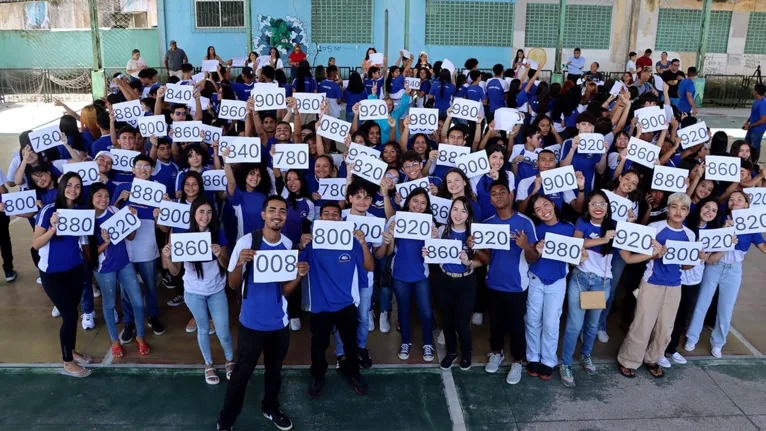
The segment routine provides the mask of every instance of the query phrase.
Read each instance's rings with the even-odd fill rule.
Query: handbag
[[[580,308],[583,310],[587,310],[606,309],[606,297],[605,293],[607,277],[606,279],[606,275],[608,262],[608,258],[605,259],[604,282],[602,291],[580,291]],[[580,288],[579,280],[575,277],[579,288]]]

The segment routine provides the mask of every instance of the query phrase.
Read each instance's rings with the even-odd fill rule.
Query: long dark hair
[[[448,69],[442,69],[439,73],[440,91],[440,97],[443,98],[444,96],[444,88],[448,82],[451,82],[451,75]]]
[[[628,194],[627,198],[632,202],[638,202],[640,198],[641,194],[642,176],[636,169],[632,168],[609,181],[604,188],[612,192],[613,192],[619,187],[620,177],[630,174],[636,175],[638,179],[638,185],[634,191]]]
[[[475,196],[471,187],[470,181],[466,175],[461,169],[457,168],[450,168],[444,176],[444,179],[439,186],[437,196],[448,199],[453,199],[447,187],[447,176],[452,173],[457,173],[462,178],[465,183],[464,191],[464,195],[472,201],[476,201]]]
[[[699,238],[699,225],[701,221],[701,210],[705,204],[711,202],[715,204],[716,208],[720,209],[717,199],[711,195],[699,201],[689,215],[686,221],[686,226],[693,231],[696,237]],[[717,213],[715,218],[709,222],[706,222],[706,229],[714,229],[720,227],[720,214]]]
[[[411,191],[401,208],[403,212],[404,211],[410,212],[410,208],[409,208],[411,200],[416,196],[421,195],[425,195],[427,203],[424,213],[428,214],[433,215],[431,207],[430,197],[429,193],[426,189],[421,187],[417,187]]]
[[[237,188],[244,192],[247,191],[246,179],[252,170],[257,170],[260,174],[261,178],[259,184],[255,187],[255,191],[259,192],[265,196],[269,196],[271,188],[271,178],[264,163],[242,163],[235,169],[234,174]]]
[[[584,221],[591,222],[591,217],[589,211],[589,206],[590,202],[594,196],[599,196],[603,198],[607,204],[605,214],[601,224],[599,236],[603,238],[609,230],[615,230],[615,225],[613,220],[609,198],[602,190],[593,190],[587,197],[584,203],[584,209],[582,217]],[[612,248],[612,241],[610,241],[605,244],[601,245],[601,254],[605,256],[611,252]]]
[[[85,151],[84,144],[84,140],[78,127],[76,119],[72,116],[67,114],[62,116],[59,123],[59,127],[61,131],[70,141],[70,146],[74,149],[82,152]]]
[[[89,261],[94,267],[97,266],[98,256],[98,239],[101,235],[100,228],[97,226],[92,235],[88,235],[88,241]],[[100,182],[91,184],[85,206],[86,209],[95,209],[93,205],[93,198],[96,193],[105,189],[111,198],[108,187],[104,184]],[[107,205],[107,212],[109,208],[109,205]]]
[[[542,199],[550,202],[553,206],[554,210],[554,214],[558,222],[564,221],[561,216],[561,212],[560,211],[553,200],[547,196],[542,194],[536,194],[531,197],[526,210],[526,214],[534,222],[535,226],[545,223],[535,215],[534,206],[537,201]]]
[[[305,176],[301,170],[295,169],[289,169],[284,176],[284,188],[288,193],[287,199],[288,206],[292,206],[293,210],[297,208],[298,200],[301,199],[307,199],[311,200],[311,196]],[[300,182],[301,186],[298,193],[294,193],[287,188],[287,178],[291,173],[295,174]]]
[[[355,94],[361,93],[366,90],[366,88],[360,74],[357,72],[352,72],[349,76],[349,83],[347,89],[350,93]]]
[[[216,58],[217,54],[215,50],[214,46],[209,46],[207,49],[205,59],[208,60],[213,60]],[[213,51],[213,55],[211,58],[210,54],[210,50],[212,49]]]
[[[65,195],[65,191],[67,183],[73,177],[77,178],[80,182],[82,187],[82,180],[80,176],[75,172],[67,172],[60,177],[59,182],[57,188],[56,197],[54,203],[54,210],[61,209],[69,209]],[[82,202],[82,188],[80,193],[80,194],[73,204],[73,205],[80,205]]]
[[[536,94],[538,98],[538,107],[536,113],[539,115],[545,115],[547,111],[547,107],[550,99],[550,93],[548,83],[543,81],[538,85]]]
[[[508,106],[513,108],[517,108],[517,96],[521,91],[521,81],[516,78],[511,80],[508,96]]]
[[[392,91],[392,87],[393,75],[396,70],[400,70],[400,72],[402,72],[400,68],[397,66],[390,66],[389,68],[389,72],[386,78],[385,83],[385,88],[386,92],[390,94]]]
[[[493,153],[500,152],[503,156],[503,160],[507,160],[508,158],[506,151],[506,146],[496,141],[486,146],[486,152],[488,160]],[[507,183],[509,179],[508,173],[503,166],[498,172],[498,181],[503,181]],[[489,186],[487,183],[485,191],[489,193]],[[493,139],[498,139],[496,138],[490,138]]]
[[[188,178],[194,178],[198,183],[199,188],[198,197],[205,194],[204,181],[200,173],[194,171],[188,170],[190,171],[185,172],[183,181],[181,184],[181,198],[180,202],[185,203],[190,203],[184,189],[184,184]]]
[[[219,236],[219,227],[217,218],[215,215],[215,206],[210,200],[203,194],[192,202],[190,210],[189,233],[202,232],[197,224],[195,216],[196,212],[202,205],[209,205],[213,214],[207,228],[211,236],[211,244],[218,244]],[[195,271],[199,279],[204,279],[204,273],[202,265],[202,262],[196,261],[193,264]],[[223,275],[226,273],[226,269],[218,263],[219,275]],[[213,260],[217,260],[213,255]],[[210,253],[212,257],[212,249]]]
[[[307,78],[313,78],[310,69],[309,63],[305,59],[299,63],[297,70],[296,78],[296,92],[305,92],[305,82]]]
[[[451,212],[456,202],[462,202],[466,211],[468,216],[465,222],[466,226],[466,238],[471,236],[471,225],[474,221],[474,214],[473,207],[470,202],[468,198],[462,196],[454,199],[452,202],[445,226],[443,231],[442,238],[447,238],[453,227],[453,223],[451,217]]]

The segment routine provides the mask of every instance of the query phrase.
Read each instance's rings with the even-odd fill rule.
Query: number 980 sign
[[[573,238],[561,235],[546,232],[544,241],[542,258],[565,262],[576,265],[579,264],[584,242],[583,238]]]

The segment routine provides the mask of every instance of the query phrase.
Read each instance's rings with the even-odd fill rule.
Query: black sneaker
[[[312,383],[308,389],[308,397],[311,399],[317,399],[321,394],[324,383],[324,379],[312,379]]]
[[[164,334],[165,330],[165,328],[162,324],[157,317],[150,317],[148,321],[148,326],[152,329],[154,334],[156,335],[160,335]]]
[[[464,371],[470,370],[472,363],[471,355],[470,354],[468,355],[464,355],[461,360],[460,363],[460,369]]]
[[[553,371],[552,367],[546,366],[541,364],[540,370],[539,373],[539,377],[544,380],[548,380],[552,377]]]
[[[177,287],[174,279],[168,271],[162,279],[162,282],[165,287],[169,289],[173,289],[173,288]]]
[[[368,384],[362,380],[361,376],[353,377],[349,376],[348,379],[349,382],[352,386],[355,392],[359,395],[366,395],[368,391]]]
[[[345,356],[338,356],[336,360],[336,372],[341,375],[343,375],[345,368]]]
[[[123,329],[119,335],[119,339],[121,344],[126,344],[130,343],[133,339],[135,331],[135,327],[133,323],[125,324]]]
[[[448,353],[440,363],[440,368],[443,370],[449,370],[453,364],[457,361],[458,355],[455,353]]]
[[[293,425],[289,417],[283,413],[280,409],[277,409],[270,413],[263,412],[263,416],[270,420],[278,429],[285,431],[292,429]]]
[[[364,348],[360,349],[359,350],[358,356],[359,358],[359,363],[362,368],[368,369],[372,367],[373,363],[371,357],[370,357],[368,349]]]
[[[9,271],[5,271],[5,277],[6,281],[10,283],[15,281],[17,277],[17,272],[13,270]]]
[[[177,307],[185,303],[183,295],[178,295],[166,303],[170,307]]]
[[[529,362],[527,365],[527,371],[528,375],[533,377],[537,377],[539,376],[540,368],[541,364],[538,362]]]

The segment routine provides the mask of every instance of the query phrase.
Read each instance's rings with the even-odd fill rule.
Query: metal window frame
[[[244,16],[245,10],[245,1],[251,1],[249,0],[193,0],[194,8],[193,6],[194,14],[194,26],[195,30],[231,30],[244,29],[245,25],[244,24],[246,20]],[[222,3],[241,3],[243,10],[243,26],[222,26]],[[217,3],[219,14],[217,26],[198,26],[199,15],[197,9],[197,3]]]
[[[456,1],[434,0],[426,0],[425,29],[425,44],[431,46],[486,46],[490,47],[499,46],[509,46],[513,45],[514,24],[515,14],[516,13],[515,2],[485,1],[478,2],[463,0]],[[487,10],[497,6],[501,6],[510,10],[510,28],[504,29],[505,36],[496,35],[493,37],[484,37],[485,43],[475,43],[477,40],[470,40],[460,39],[457,35],[470,33],[472,29],[461,28],[460,31],[452,31],[432,32],[429,28],[429,23],[430,19],[438,19],[440,18],[432,18],[438,16],[445,12],[450,15],[454,12],[461,13],[466,13],[462,10],[450,10],[446,9],[447,5],[459,5],[456,7],[469,8],[476,8],[480,14],[490,13]],[[458,21],[458,24],[463,25],[466,21]],[[506,40],[498,40],[504,37]],[[508,12],[504,9],[503,13]]]
[[[366,32],[359,35],[366,35],[370,39],[362,40],[356,40],[352,42],[344,41],[343,42],[323,40],[318,40],[318,37],[323,37],[327,34],[333,33],[333,31],[325,31],[324,29],[320,32],[320,36],[317,36],[314,30],[315,25],[323,26],[326,24],[320,19],[315,19],[314,14],[315,7],[322,10],[332,9],[332,2],[339,0],[312,0],[309,13],[311,17],[310,25],[311,29],[311,35],[312,43],[325,44],[374,44],[375,10],[375,0],[368,0],[370,4],[369,9],[370,22],[369,35]],[[352,2],[356,0],[348,0]]]

